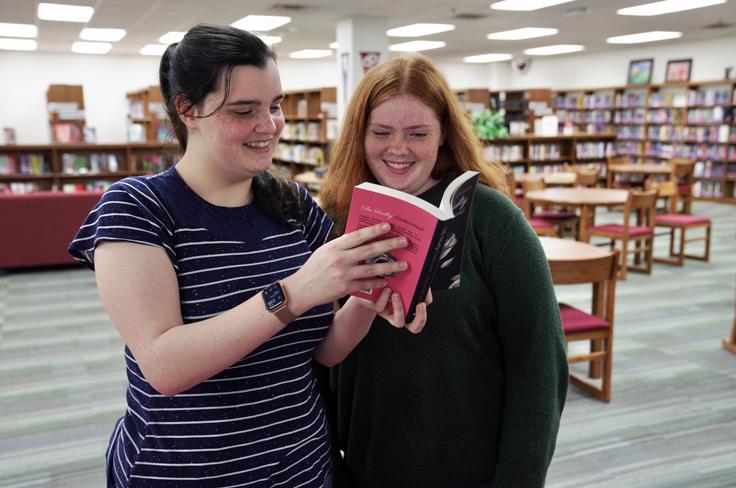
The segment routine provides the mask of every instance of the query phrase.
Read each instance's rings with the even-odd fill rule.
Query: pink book
[[[429,289],[434,292],[459,286],[463,250],[469,214],[479,175],[474,171],[467,171],[451,181],[444,193],[439,208],[411,194],[372,183],[363,183],[354,187],[346,228],[346,233],[384,221],[391,224],[391,231],[380,238],[403,236],[409,241],[407,247],[377,256],[372,262],[405,260],[408,264],[408,270],[395,274],[385,276],[391,289],[400,294],[408,321],[413,317],[416,305],[424,300]],[[376,302],[383,288],[354,292],[355,296]]]

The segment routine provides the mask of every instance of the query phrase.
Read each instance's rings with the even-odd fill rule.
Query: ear
[[[191,103],[189,99],[183,95],[177,95],[174,101],[174,104],[179,117],[183,124],[190,130],[195,130],[197,127],[198,118],[196,116],[196,108]]]

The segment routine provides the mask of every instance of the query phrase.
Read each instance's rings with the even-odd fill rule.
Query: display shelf
[[[82,85],[61,85],[55,84],[49,86],[47,90],[47,106],[49,117],[50,140],[54,143],[79,143],[89,139],[89,135],[85,133],[86,128],[83,89]]]
[[[592,121],[582,118],[587,111],[608,110],[607,104],[613,92],[613,107],[610,127],[618,136],[614,149],[615,155],[628,157],[635,163],[659,162],[672,157],[696,158],[697,163],[693,191],[696,198],[731,203],[736,202],[735,181],[727,176],[731,171],[727,165],[736,162],[736,80],[714,80],[705,82],[668,83],[642,86],[634,85],[590,89],[562,90],[555,91],[555,107],[561,122],[575,123],[577,128],[581,128]]]
[[[324,164],[329,143],[337,136],[337,122],[336,87],[331,87],[286,92],[281,105],[286,122],[279,142],[274,152],[274,172],[285,177],[293,177],[298,174]]]
[[[115,181],[128,176],[154,173],[162,171],[178,161],[179,153],[178,146],[173,144],[62,144],[17,146],[13,145],[0,146],[0,193],[23,193],[47,190],[79,191],[104,189]],[[41,159],[42,171],[23,171],[22,161],[34,158]],[[156,161],[156,164],[145,165],[144,161]]]
[[[175,138],[172,131],[165,111],[163,97],[159,86],[153,85],[143,89],[127,93],[128,107],[127,121],[128,125],[128,141],[132,143],[161,143],[174,142]]]

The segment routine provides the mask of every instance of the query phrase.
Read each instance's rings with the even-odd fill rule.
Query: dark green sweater
[[[335,487],[405,488],[418,487],[464,488],[490,482],[493,487],[542,487],[554,450],[560,417],[567,392],[568,369],[558,308],[545,256],[537,238],[517,207],[499,193],[482,185],[476,192],[467,235],[460,288],[435,292],[425,328],[418,336],[392,326],[380,318],[375,321],[369,333],[344,362],[331,371],[330,381],[339,449],[345,451],[344,466],[335,465]],[[446,184],[440,183],[420,197],[437,205]]]

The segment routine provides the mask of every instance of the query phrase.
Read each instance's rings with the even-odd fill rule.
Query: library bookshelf
[[[300,173],[312,170],[325,164],[327,152],[331,141],[335,138],[337,131],[337,120],[336,87],[324,87],[312,89],[286,92],[281,106],[285,119],[285,126],[274,154],[273,171],[283,177],[292,178]]]
[[[629,157],[633,162],[650,163],[662,163],[672,157],[696,158],[693,194],[698,199],[736,204],[736,80],[715,80],[710,81],[559,90],[555,91],[555,109],[561,124],[573,124],[577,130],[592,132],[616,132],[617,139],[614,149],[616,155]]]
[[[498,139],[484,142],[484,159],[488,161],[499,161],[507,165],[517,174],[527,173],[538,174],[562,171],[567,165],[575,165],[596,168],[598,172],[599,180],[604,181],[607,174],[607,159],[612,153],[616,137],[615,133],[602,133],[598,134],[582,134],[551,136],[513,136],[503,139]]]
[[[128,109],[127,119],[128,125],[128,141],[132,143],[163,143],[175,140],[173,136],[164,107],[163,97],[159,86],[153,85],[143,89],[127,93]]]
[[[130,143],[128,144],[61,144],[39,145],[8,145],[0,146],[0,192],[25,193],[36,191],[62,190],[67,192],[103,190],[116,180],[129,176],[157,173],[169,167],[179,159],[179,150],[176,144],[144,143]]]

